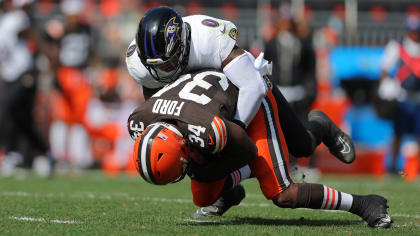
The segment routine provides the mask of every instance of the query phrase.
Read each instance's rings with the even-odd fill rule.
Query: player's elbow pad
[[[239,94],[237,108],[237,113],[234,117],[244,123],[247,127],[251,122],[258,110],[261,104],[262,99],[266,96],[267,90],[267,86],[259,71],[255,68],[253,63],[250,59],[246,53],[244,53],[234,59],[224,67],[223,71],[229,79],[239,90]]]

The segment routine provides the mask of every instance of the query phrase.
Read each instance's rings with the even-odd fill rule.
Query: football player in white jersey
[[[135,38],[130,45],[127,52],[126,62],[129,73],[143,88],[143,92],[146,99],[163,86],[176,80],[181,73],[204,68],[213,68],[222,70],[231,82],[239,88],[238,104],[235,119],[240,122],[242,126],[247,127],[256,114],[267,91],[266,83],[244,50],[237,46],[238,31],[232,22],[202,15],[194,15],[181,18],[175,11],[168,7],[158,7],[152,9],[142,18]]]

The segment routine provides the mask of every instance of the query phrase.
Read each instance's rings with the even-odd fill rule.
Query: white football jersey
[[[0,79],[10,82],[17,80],[21,75],[30,70],[33,64],[33,58],[25,42],[18,39],[18,33],[30,26],[30,19],[24,11],[20,10],[15,10],[0,16]]]
[[[210,68],[221,69],[222,62],[226,59],[232,50],[236,43],[238,32],[235,25],[232,22],[203,15],[191,15],[193,16],[182,17],[183,21],[187,23],[191,26],[191,36],[189,57],[188,64],[186,68],[186,72],[202,68]],[[135,39],[134,39],[128,48],[126,58],[126,63],[128,71],[135,81],[145,87],[154,89],[155,88],[163,87],[165,84],[155,80],[141,62],[137,53]]]

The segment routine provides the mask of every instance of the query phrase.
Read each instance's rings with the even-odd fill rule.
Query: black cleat
[[[312,110],[307,117],[311,121],[316,121],[324,127],[326,131],[323,138],[323,142],[328,148],[331,154],[338,158],[341,161],[348,164],[353,162],[355,159],[355,149],[352,141],[349,136],[340,129],[334,123],[323,111],[319,110]]]
[[[390,227],[393,222],[387,212],[388,205],[387,204],[387,199],[381,196],[377,195],[369,195],[365,196],[360,196],[358,209],[351,212],[358,215],[366,221],[370,227],[377,228],[386,228]]]
[[[245,191],[242,185],[240,184],[238,185],[232,189],[222,194],[222,196],[217,199],[216,202],[211,205],[204,207],[199,208],[193,215],[192,217],[195,218],[211,217],[216,216],[221,216],[229,209],[233,206],[238,205],[239,205],[241,201],[245,198]]]

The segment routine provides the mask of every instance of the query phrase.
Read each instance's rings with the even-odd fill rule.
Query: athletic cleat
[[[326,129],[326,133],[324,134],[323,141],[328,148],[331,154],[338,158],[341,161],[348,164],[353,162],[355,159],[355,149],[352,141],[349,136],[340,129],[334,123],[323,111],[319,110],[313,110],[309,113],[308,118],[310,121],[314,120],[321,124]]]
[[[217,199],[216,202],[211,205],[204,207],[199,208],[193,215],[192,217],[195,218],[212,217],[217,216],[221,216],[229,209],[233,206],[239,205],[241,201],[245,198],[245,191],[242,185],[240,184],[238,185],[232,189],[222,194],[222,196]]]
[[[387,204],[387,199],[381,196],[377,195],[369,195],[365,196],[360,196],[360,206],[358,212],[354,214],[358,215],[366,221],[370,227],[377,228],[386,228],[390,227],[393,222],[387,212],[388,205]]]

